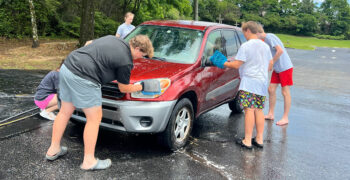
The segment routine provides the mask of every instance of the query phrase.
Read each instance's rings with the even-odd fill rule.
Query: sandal
[[[248,149],[252,149],[252,146],[248,146],[243,143],[243,139],[239,139],[235,142],[238,144],[242,147]]]
[[[259,144],[256,140],[256,138],[252,138],[252,144],[259,148],[263,148],[263,144]]]
[[[48,160],[53,161],[62,156],[66,154],[67,154],[67,147],[63,146],[62,146],[59,152],[52,156],[50,156],[46,154],[45,158]]]
[[[88,169],[83,169],[81,164],[80,168],[83,170],[87,171],[98,170],[102,170],[106,169],[110,167],[112,163],[110,159],[100,160],[97,157],[97,163],[92,167]]]

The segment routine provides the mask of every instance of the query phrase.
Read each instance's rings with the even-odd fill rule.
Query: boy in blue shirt
[[[281,84],[282,90],[282,94],[284,98],[284,113],[282,119],[275,124],[282,126],[288,124],[289,121],[288,116],[291,105],[291,101],[290,88],[293,84],[293,65],[289,56],[283,44],[279,38],[275,35],[271,33],[265,33],[261,25],[259,25],[259,30],[258,37],[264,41],[270,48],[271,52],[273,56],[273,70],[270,83],[268,90],[269,94],[269,109],[268,113],[264,118],[267,119],[274,120],[274,110],[276,102],[276,90],[279,84]]]
[[[124,23],[118,27],[116,34],[116,37],[120,37],[120,38],[124,39],[126,35],[127,35],[136,27],[131,24],[133,20],[134,16],[134,14],[130,12],[127,12],[124,17],[125,23]]]

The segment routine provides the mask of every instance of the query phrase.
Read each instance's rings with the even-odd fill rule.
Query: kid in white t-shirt
[[[263,109],[265,100],[267,95],[268,79],[268,70],[270,63],[272,66],[272,56],[268,45],[257,38],[258,26],[257,22],[249,21],[243,24],[242,29],[244,35],[248,41],[243,44],[238,51],[234,61],[228,62],[224,56],[217,50],[210,59],[213,63],[215,65],[221,68],[227,67],[228,68],[235,68],[239,70],[241,81],[239,88],[239,94],[240,102],[244,109],[245,113],[245,135],[244,139],[240,139],[236,142],[246,149],[252,149],[252,144],[260,148],[264,147],[263,146],[264,118]],[[253,130],[255,123],[257,133],[256,137],[252,139]]]

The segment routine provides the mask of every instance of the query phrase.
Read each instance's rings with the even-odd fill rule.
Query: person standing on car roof
[[[61,140],[68,122],[72,114],[76,108],[82,109],[86,117],[86,123],[83,136],[84,140],[84,160],[80,167],[83,170],[88,170],[105,169],[111,166],[111,159],[101,160],[95,158],[95,148],[100,124],[102,117],[102,104],[101,85],[116,80],[120,91],[124,93],[137,92],[137,91],[157,93],[160,94],[160,85],[159,81],[153,80],[148,80],[144,81],[140,84],[129,84],[130,76],[133,65],[133,59],[143,58],[144,56],[153,57],[153,47],[151,42],[147,36],[143,35],[138,35],[131,39],[128,43],[114,36],[110,35],[91,41],[87,42],[85,46],[71,52],[66,59],[60,70],[59,77],[59,87],[60,91],[61,107],[53,125],[51,144],[46,154],[46,159],[52,161],[67,153],[67,147],[61,146]]]
[[[245,114],[245,138],[237,140],[237,143],[243,147],[248,149],[252,149],[252,144],[259,148],[263,148],[264,117],[263,111],[265,99],[267,95],[268,77],[268,70],[269,64],[272,64],[272,56],[268,46],[257,37],[258,28],[258,24],[252,20],[242,24],[242,30],[245,37],[248,41],[242,44],[238,51],[234,61],[227,62],[227,58],[217,50],[210,58],[213,64],[220,68],[232,68],[239,69],[239,72],[241,80],[238,93],[241,106],[243,106]],[[254,126],[256,124],[256,137],[252,138]]]
[[[284,113],[281,120],[279,120],[276,124],[281,126],[289,123],[288,115],[290,110],[291,104],[290,86],[294,85],[293,84],[293,65],[289,56],[281,40],[275,35],[271,33],[265,33],[262,25],[259,25],[259,30],[258,37],[268,44],[273,55],[273,70],[270,83],[268,90],[269,94],[269,109],[268,113],[265,117],[265,119],[274,120],[274,110],[276,102],[276,90],[279,84],[281,84],[282,90],[282,94],[284,98]]]
[[[131,24],[133,20],[134,16],[134,14],[130,12],[127,12],[124,17],[125,22],[121,25],[118,28],[116,33],[116,37],[119,37],[124,39],[126,35],[127,35],[136,27]]]

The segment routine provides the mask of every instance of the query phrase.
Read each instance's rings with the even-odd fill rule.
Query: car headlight
[[[160,82],[161,90],[161,94],[157,95],[144,95],[142,92],[138,91],[140,92],[135,92],[131,93],[131,97],[134,98],[156,98],[163,94],[167,89],[169,87],[170,87],[171,82],[170,79],[166,78],[159,78],[154,80],[158,80]],[[139,84],[142,82],[137,82],[134,84]]]

